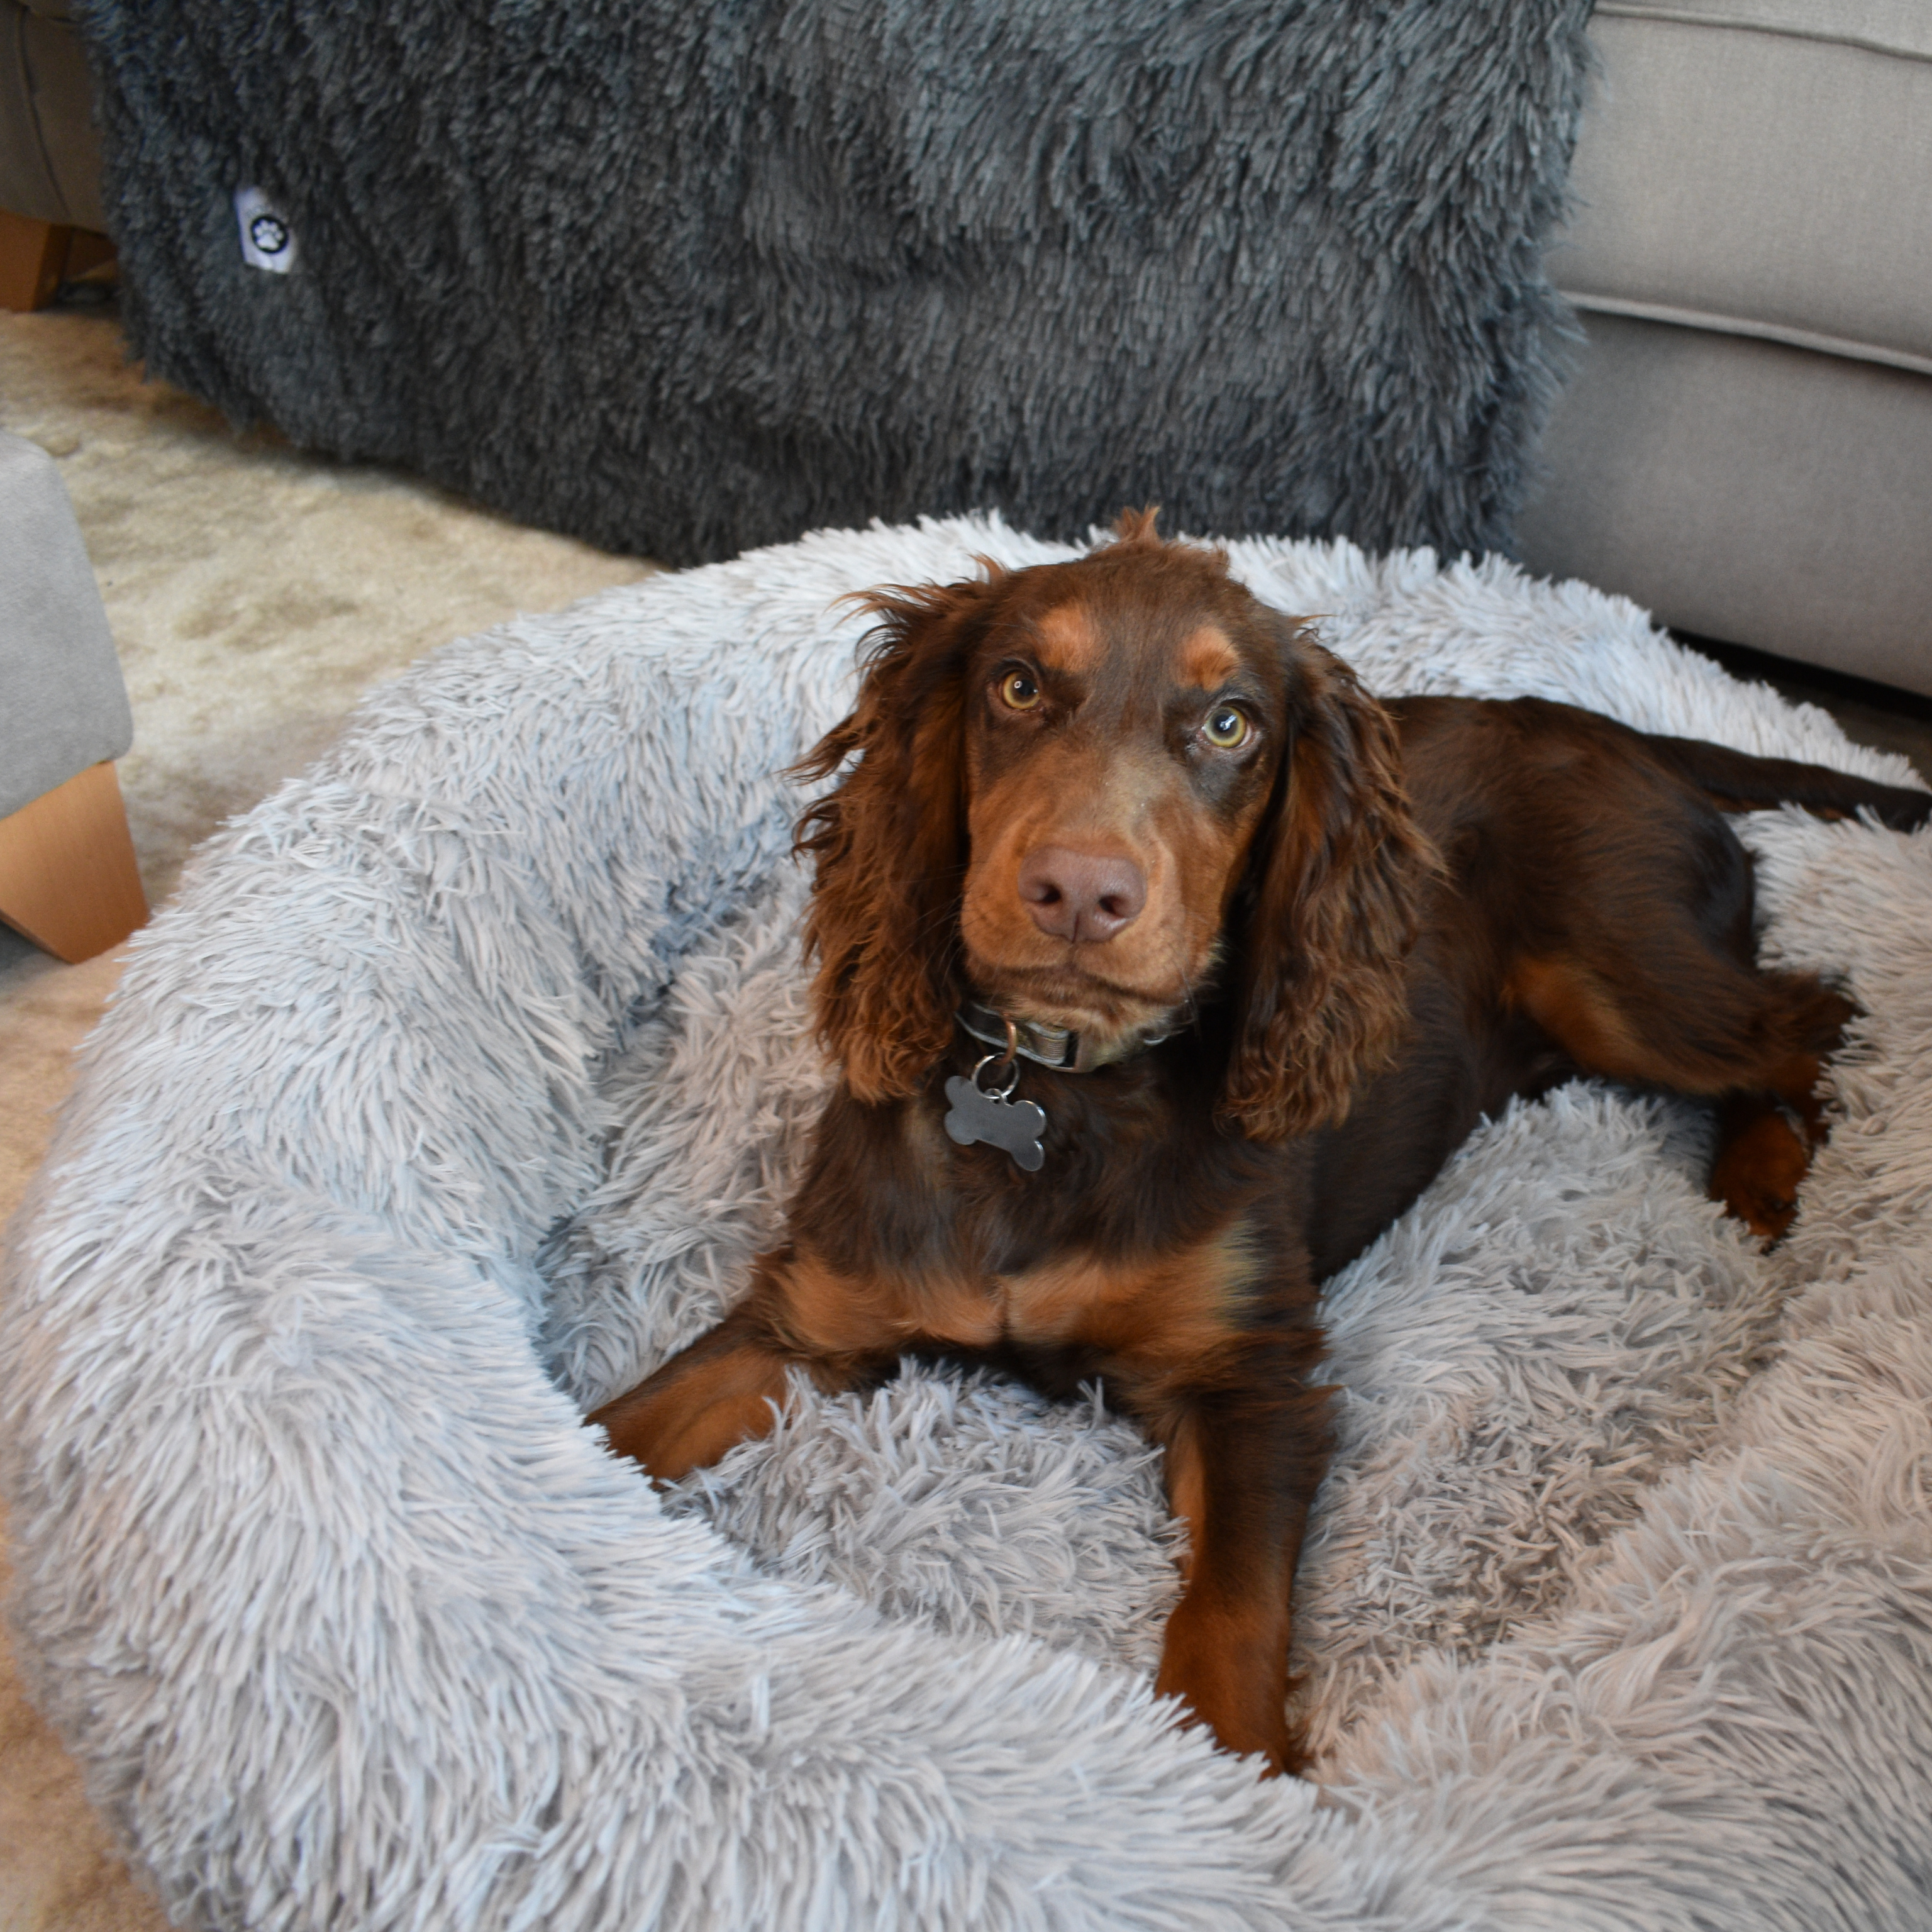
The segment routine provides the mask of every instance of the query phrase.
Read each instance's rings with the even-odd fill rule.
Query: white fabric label
[[[258,188],[245,187],[236,189],[232,199],[240,232],[241,251],[244,262],[255,268],[276,273],[286,273],[296,266],[298,249],[292,226]]]

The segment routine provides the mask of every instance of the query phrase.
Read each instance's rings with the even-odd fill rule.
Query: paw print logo
[[[295,268],[299,252],[297,235],[291,222],[259,188],[250,186],[235,189],[232,197],[242,258],[250,267],[278,274],[286,274]]]

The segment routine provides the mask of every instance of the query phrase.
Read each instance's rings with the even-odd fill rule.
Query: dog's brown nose
[[[1145,904],[1146,883],[1140,869],[1127,859],[1051,846],[1035,850],[1021,866],[1018,890],[1036,926],[1052,937],[1091,944],[1109,940],[1137,917]]]

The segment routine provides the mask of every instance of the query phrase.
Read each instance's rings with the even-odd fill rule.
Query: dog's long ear
[[[856,707],[794,770],[800,778],[825,778],[854,756],[858,760],[836,788],[807,809],[798,824],[795,849],[814,856],[817,880],[806,927],[806,946],[818,962],[814,990],[817,1030],[859,1099],[874,1102],[910,1096],[950,1041],[958,998],[957,915],[968,857],[964,681],[972,650],[1001,573],[988,564],[989,580],[873,592],[856,600],[879,616]]]
[[[1421,886],[1440,861],[1411,814],[1394,722],[1342,662],[1291,626],[1286,643],[1292,672],[1290,742],[1268,817],[1258,833],[1244,888],[1236,977],[1237,1033],[1221,1105],[1222,1115],[1258,1140],[1275,1141],[1345,1118],[1358,1082],[1389,1062],[1405,1023],[1404,960],[1416,937]]]

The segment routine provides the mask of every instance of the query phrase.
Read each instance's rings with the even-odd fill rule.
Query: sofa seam
[[[1787,326],[1640,300],[1584,292],[1558,286],[1558,293],[1576,308],[1693,328],[1707,333],[1743,336],[1853,361],[1892,368],[1908,373],[1932,376],[1932,358]]]
[[[1700,10],[1646,4],[1642,0],[1599,0],[1594,10],[1597,16],[1655,20],[1678,25],[1762,34],[1773,37],[1843,46],[1880,56],[1932,64],[1932,50],[1920,50],[1858,34],[1754,20],[1742,15],[1714,14]]]

